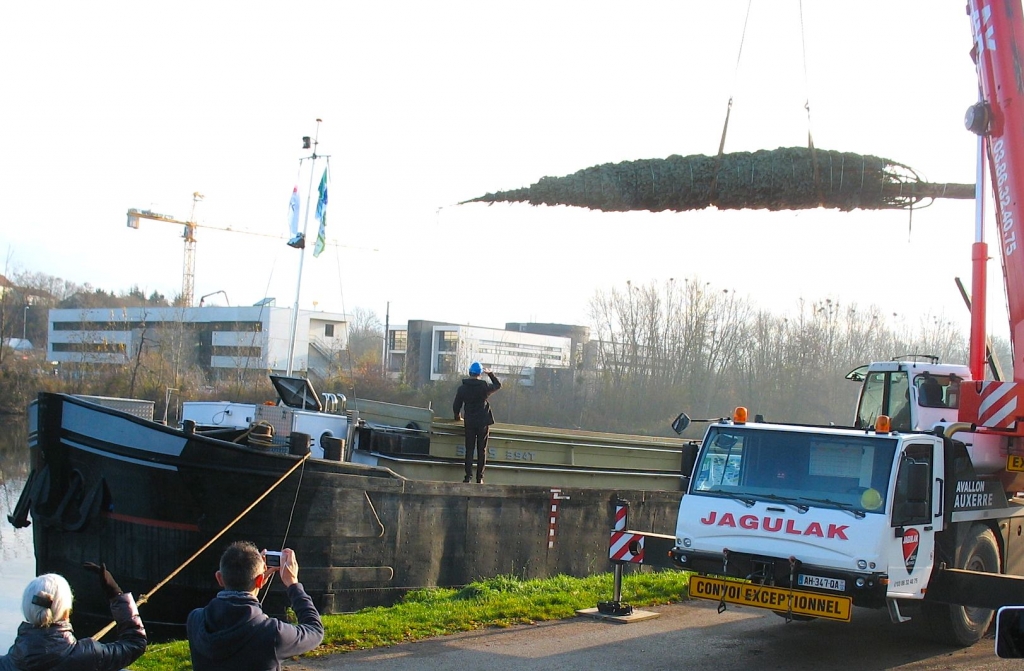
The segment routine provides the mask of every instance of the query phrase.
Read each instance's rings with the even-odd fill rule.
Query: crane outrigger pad
[[[1003,606],[1024,604],[1024,577],[940,567],[935,572],[929,584],[924,600],[977,608],[997,609]]]

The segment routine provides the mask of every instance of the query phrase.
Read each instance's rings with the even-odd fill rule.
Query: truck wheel
[[[937,642],[965,647],[972,646],[984,636],[992,622],[994,610],[926,602],[922,604],[924,618],[933,637]],[[958,568],[989,573],[1001,573],[999,549],[993,532],[989,528],[975,524],[971,531],[971,536],[961,549]]]

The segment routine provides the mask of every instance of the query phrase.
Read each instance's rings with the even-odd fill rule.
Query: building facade
[[[527,386],[533,385],[537,371],[544,369],[566,369],[572,366],[572,341],[571,337],[454,324],[425,320],[410,320],[406,326],[389,327],[386,369],[393,376],[404,376],[405,381],[412,386],[421,386],[429,382],[466,375],[470,363],[476,361],[491,369],[503,380],[514,379]]]
[[[248,369],[284,373],[288,368],[292,310],[268,305],[242,307],[53,309],[49,311],[47,355],[51,361],[81,365],[125,364],[145,349],[163,351],[175,360],[195,364],[208,371]],[[348,348],[348,322],[343,314],[299,310],[292,366],[292,372],[316,372],[318,365]]]

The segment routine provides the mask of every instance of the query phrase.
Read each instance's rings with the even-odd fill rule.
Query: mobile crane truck
[[[973,248],[971,352],[969,365],[941,364],[932,357],[870,364],[848,376],[862,382],[855,423],[846,429],[749,422],[745,408],[710,425],[701,443],[680,508],[670,557],[675,566],[692,572],[690,596],[718,601],[720,611],[732,603],[769,609],[789,619],[825,618],[849,622],[853,606],[887,608],[894,622],[922,616],[939,640],[966,646],[984,637],[997,607],[1024,602],[1024,540],[1024,436],[1024,356],[1014,354],[1013,382],[985,381],[984,270],[988,252],[982,234],[985,164],[991,177],[1009,310],[1012,346],[1024,340],[1024,239],[1020,231],[1024,190],[1024,18],[1020,0],[969,0],[968,11],[974,35],[973,55],[978,73],[982,99],[967,112],[967,126],[979,136],[977,240]]]

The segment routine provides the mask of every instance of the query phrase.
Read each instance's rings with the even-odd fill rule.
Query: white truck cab
[[[738,604],[770,609],[790,619],[825,618],[849,622],[853,606],[888,608],[894,621],[905,621],[904,609],[911,604],[927,618],[937,636],[969,645],[986,633],[992,610],[926,600],[937,566],[999,574],[1024,554],[1024,547],[1012,541],[1008,520],[1024,520],[1024,508],[1019,501],[1008,501],[998,476],[977,473],[965,443],[938,432],[892,431],[886,416],[879,416],[878,426],[843,428],[747,422],[745,409],[733,419],[710,424],[698,453],[688,488],[681,501],[671,557],[677,567],[696,572],[690,583],[691,596]],[[888,378],[911,379],[904,371],[894,368]]]

